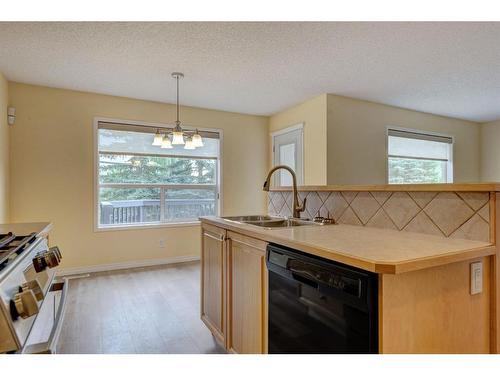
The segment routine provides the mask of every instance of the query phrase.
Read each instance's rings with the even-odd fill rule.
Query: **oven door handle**
[[[64,317],[69,283],[66,279],[65,281],[61,282],[57,282],[52,285],[50,289],[53,290],[62,290],[58,308],[54,318],[54,324],[50,334],[48,340],[45,342],[38,343],[27,346],[22,352],[24,354],[54,354],[56,350],[57,341],[61,330]]]

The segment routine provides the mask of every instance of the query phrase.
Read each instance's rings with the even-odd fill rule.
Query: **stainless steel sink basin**
[[[300,226],[309,225],[321,225],[321,224],[310,221],[298,219],[290,218],[275,217],[266,215],[250,215],[248,216],[236,216],[222,217],[223,219],[240,223],[248,224],[257,226],[269,229],[278,228],[284,228]]]
[[[267,215],[249,215],[245,216],[232,216],[222,217],[223,219],[233,221],[249,223],[250,222],[261,222],[268,221],[283,220],[283,218],[281,217],[275,217]]]
[[[300,226],[315,225],[322,225],[311,221],[302,220],[298,219],[281,219],[283,220],[269,221],[251,222],[247,223],[249,224],[262,227],[269,229],[276,228],[283,228]]]

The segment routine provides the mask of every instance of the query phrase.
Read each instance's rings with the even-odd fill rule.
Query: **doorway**
[[[297,185],[304,185],[303,174],[303,132],[304,124],[301,123],[296,125],[271,133],[273,150],[273,166],[280,165],[286,165],[293,169],[297,177]],[[275,186],[292,186],[292,178],[290,174],[283,170],[281,170],[276,172],[274,182]]]

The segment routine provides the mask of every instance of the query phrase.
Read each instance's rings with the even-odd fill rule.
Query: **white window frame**
[[[94,197],[93,201],[94,207],[94,232],[146,229],[163,228],[200,226],[200,222],[197,220],[178,222],[162,222],[144,223],[121,225],[103,227],[99,225],[99,147],[98,122],[108,122],[126,125],[132,125],[147,126],[157,128],[172,128],[172,124],[130,120],[102,117],[94,117],[93,122],[93,173]],[[223,136],[223,129],[208,128],[199,126],[183,125],[183,128],[187,130],[194,130],[215,132],[219,134],[219,150],[217,158],[216,187],[216,214],[220,215],[223,210],[222,164]],[[150,187],[163,187],[182,188],[193,187],[190,185],[171,185],[167,184],[155,185],[154,184]],[[132,184],[104,184],[107,185],[117,185],[126,187]],[[164,206],[164,202],[160,199],[160,204]],[[148,187],[146,183],[140,187]]]
[[[275,157],[276,152],[275,147],[275,137],[292,132],[297,130],[301,130],[301,150],[300,150],[302,158],[302,164],[300,174],[302,180],[298,179],[297,184],[303,186],[305,178],[304,172],[305,174],[305,159],[304,136],[304,127],[305,123],[302,122],[270,133],[271,137],[272,149],[272,167],[276,166],[275,163],[276,155]],[[274,186],[280,186],[279,182],[279,178],[280,174],[276,173],[274,176]]]
[[[447,174],[446,183],[453,183],[454,177],[454,168],[453,155],[454,151],[455,137],[452,135],[430,131],[422,130],[418,129],[406,128],[394,126],[387,126],[386,129],[385,139],[386,167],[386,183],[389,184],[389,157],[392,155],[389,155],[389,134],[390,130],[393,130],[418,134],[425,136],[433,136],[449,138],[452,140],[449,153],[449,158],[447,162]],[[430,158],[425,160],[431,160]],[[421,184],[427,184],[426,182]],[[396,185],[395,183],[390,185]]]

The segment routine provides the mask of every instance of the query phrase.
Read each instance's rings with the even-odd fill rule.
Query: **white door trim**
[[[272,140],[272,165],[274,168],[275,152],[275,137],[281,135],[297,130],[301,130],[301,134],[302,140],[301,144],[302,162],[301,174],[302,176],[302,184],[304,184],[305,178],[305,172],[304,168],[305,164],[305,160],[304,137],[304,129],[306,123],[302,122],[270,133]]]
[[[278,130],[270,133],[274,140],[274,138],[276,135],[280,135],[285,134],[289,132],[301,129],[303,132],[304,127],[304,123],[303,122]]]

